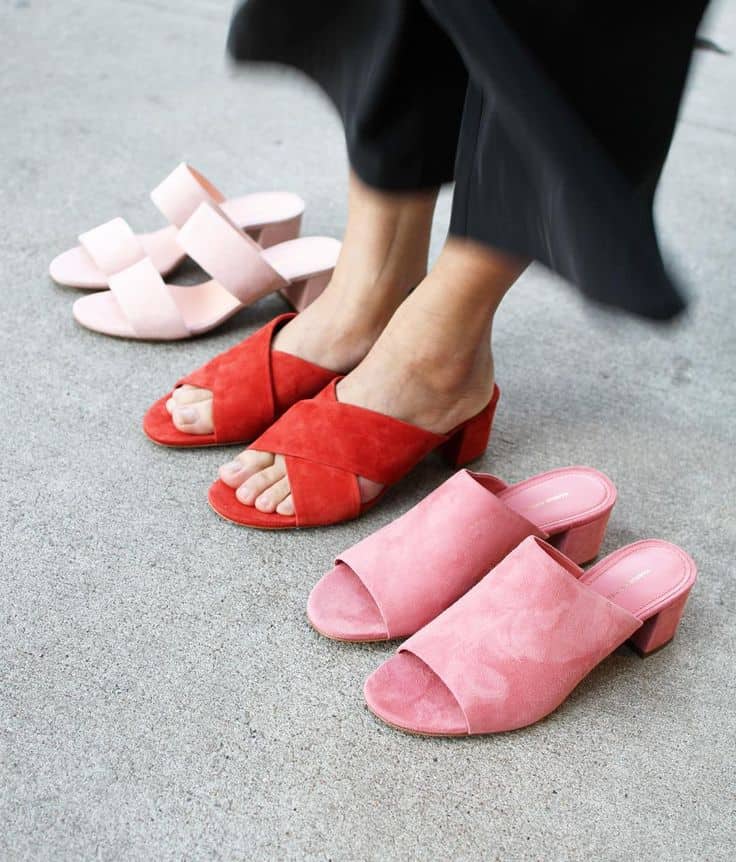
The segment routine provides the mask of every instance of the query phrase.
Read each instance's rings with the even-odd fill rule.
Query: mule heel
[[[332,275],[332,270],[309,277],[304,280],[292,283],[285,287],[280,291],[282,296],[293,309],[298,312],[302,311],[308,306],[323,292],[330,280]]]
[[[674,638],[678,626],[681,619],[690,593],[689,589],[675,601],[644,622],[643,626],[628,640],[628,644],[643,658],[649,656],[668,645]]]
[[[494,416],[500,393],[499,388],[495,385],[492,399],[482,411],[460,427],[440,449],[440,453],[451,466],[459,468],[481,457],[486,450],[490,437]]]
[[[302,219],[302,213],[296,216],[287,220],[266,225],[259,231],[255,233],[254,238],[263,248],[267,248],[289,240],[298,238],[300,235]]]
[[[608,509],[590,522],[573,527],[558,535],[551,538],[550,543],[577,564],[582,565],[595,559],[599,554],[605,535],[610,515],[613,507],[613,502]]]

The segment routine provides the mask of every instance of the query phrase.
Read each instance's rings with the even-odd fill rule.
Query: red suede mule
[[[150,407],[143,420],[143,431],[153,442],[170,447],[190,448],[247,443],[256,438],[296,402],[314,396],[336,377],[337,373],[292,355],[271,348],[275,332],[296,314],[288,313],[277,317],[241,343],[214,358],[204,366],[178,381],[175,388],[187,383],[213,392],[213,433],[205,435],[184,433],[175,427],[166,405],[172,393],[165,395]]]
[[[209,502],[213,509],[224,518],[240,525],[264,529],[283,529],[334,524],[358,517],[376,504],[388,487],[396,483],[430,452],[438,448],[452,465],[460,467],[481,456],[486,448],[500,391],[495,386],[491,401],[480,413],[447,434],[438,434],[368,409],[339,402],[336,395],[337,378],[314,398],[297,403],[251,445],[251,449],[284,455],[295,511],[293,516],[262,512],[239,501],[233,488],[218,480],[210,487]],[[361,502],[358,476],[384,485],[384,491],[368,502]]]

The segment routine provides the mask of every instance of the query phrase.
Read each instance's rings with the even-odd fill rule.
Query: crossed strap
[[[461,470],[403,515],[353,546],[341,555],[336,562],[346,564],[367,589],[382,615],[389,639],[410,634],[434,618],[475,584],[527,536],[548,537],[537,526],[510,508],[496,495],[509,486],[497,477]]]
[[[386,486],[397,482],[421,459],[448,439],[446,435],[437,434],[377,412],[337,401],[336,386],[339,380],[335,379],[314,398],[298,402],[252,444],[252,449],[280,454],[284,456],[295,508],[296,526],[307,526],[352,518],[360,514],[362,504],[357,478],[361,476]]]
[[[213,427],[212,442],[219,444],[252,440],[299,397],[310,398],[336,376],[333,372],[287,353],[272,350],[272,343],[275,332],[296,315],[288,313],[277,317],[241,343],[214,358],[199,369],[179,380],[176,386],[187,384],[210,390],[213,394]]]

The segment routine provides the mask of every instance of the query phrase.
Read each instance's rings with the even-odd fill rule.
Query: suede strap
[[[286,414],[255,441],[251,447],[263,451],[274,452],[342,470],[385,485],[393,484],[403,477],[409,469],[426,455],[447,440],[446,436],[433,433],[383,414],[356,406],[338,402],[336,396],[337,378],[314,398],[296,403]]]
[[[508,486],[497,477],[477,476],[466,470],[461,470],[403,515],[353,546],[336,560],[348,565],[370,593],[383,617],[389,639],[412,634],[433,619],[472,587],[528,535],[546,537],[535,525],[503,503],[495,494]]]
[[[141,243],[125,220],[117,217],[80,235],[79,240],[81,246],[100,271],[109,277],[132,266],[145,258],[146,253]]]
[[[151,193],[150,197],[158,209],[173,226],[182,227],[187,220],[202,202],[210,202],[214,204],[221,204],[225,201],[222,193],[205,177],[195,169],[186,163],[180,163]]]
[[[249,304],[264,296],[287,286],[289,282],[268,263],[262,253],[263,249],[251,238],[228,218],[219,207],[209,202],[200,204],[177,234],[177,244],[216,281],[243,304]]]
[[[179,309],[161,275],[147,256],[136,263],[109,277],[109,287],[111,292],[138,338],[156,340],[167,339],[176,340],[189,337],[190,333]]]
[[[177,386],[188,384],[210,390],[213,394],[213,442],[220,444],[253,439],[299,397],[308,398],[318,392],[334,378],[335,373],[292,355],[270,349],[276,332],[296,315],[289,313],[278,316],[240,344],[217,356],[205,365],[178,381]]]

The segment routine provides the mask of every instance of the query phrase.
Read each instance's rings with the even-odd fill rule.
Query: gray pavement
[[[346,168],[339,122],[311,85],[295,76],[255,72],[235,77],[222,58],[230,4],[208,0],[4,1],[0,6],[2,227],[0,231],[3,442],[0,605],[0,859],[627,860],[729,860],[734,858],[734,595],[735,420],[736,56],[700,52],[657,203],[662,238],[694,292],[692,312],[676,326],[660,327],[585,306],[573,290],[542,270],[530,271],[508,297],[497,324],[497,369],[504,395],[484,467],[511,480],[567,463],[589,463],[609,472],[621,490],[605,550],[640,537],[661,536],[687,547],[700,565],[700,577],[676,642],[644,662],[624,648],[598,668],[551,718],[522,732],[472,740],[428,740],[400,734],[375,721],[362,704],[361,681],[390,651],[390,647],[335,645],[311,632],[303,612],[308,591],[337,552],[406,510],[450,473],[431,458],[367,518],[334,528],[281,535],[241,530],[217,518],[205,504],[205,491],[227,451],[171,452],[149,445],[139,428],[142,412],[180,375],[251,332],[283,309],[278,299],[261,302],[211,337],[171,346],[115,341],[79,329],[70,316],[76,292],[51,285],[45,273],[49,260],[81,231],[120,213],[138,228],[157,224],[146,191],[185,157],[228,191],[292,188],[309,200],[306,231],[339,235],[344,222]],[[703,32],[736,52],[736,1],[716,6]],[[433,251],[437,252],[447,225],[448,197],[443,195]]]

